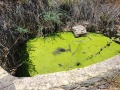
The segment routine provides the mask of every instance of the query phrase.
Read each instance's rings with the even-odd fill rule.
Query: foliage
[[[29,31],[28,30],[21,27],[16,28],[18,29],[14,29],[20,33],[29,33]]]
[[[63,17],[63,13],[57,11],[51,10],[53,11],[48,11],[44,12],[43,17],[43,18],[45,21],[46,22],[50,23],[51,22],[55,23],[59,25],[62,24],[61,17],[62,15]]]
[[[40,18],[41,18],[40,24],[39,27],[39,32],[40,36],[43,36],[54,35],[55,32],[60,30],[60,28],[63,24],[63,21],[62,20],[64,16],[65,18],[66,14],[65,12],[58,9],[59,8],[53,9],[51,8],[47,10],[42,13]]]

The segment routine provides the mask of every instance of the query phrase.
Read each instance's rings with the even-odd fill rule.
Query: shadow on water
[[[30,77],[30,72],[36,72],[37,73],[35,69],[35,65],[33,65],[33,62],[29,59],[29,54],[28,55],[27,48],[28,48],[28,50],[32,50],[32,46],[29,46],[27,47],[27,45],[25,44],[21,46],[20,46],[19,51],[20,53],[19,54],[20,59],[22,61],[22,65],[20,67],[18,67],[17,71],[15,76],[17,76],[17,77]],[[28,48],[29,47],[29,48]]]

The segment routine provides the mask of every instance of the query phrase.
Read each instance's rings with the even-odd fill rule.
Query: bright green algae
[[[70,70],[76,68],[82,68],[89,65],[102,61],[116,55],[120,53],[120,45],[112,41],[113,42],[109,45],[111,46],[106,46],[107,43],[111,41],[108,37],[102,36],[104,35],[91,33],[90,34],[83,37],[75,38],[73,34],[71,33],[65,32],[63,33],[58,33],[58,35],[44,38],[43,37],[39,37],[31,40],[27,43],[27,49],[29,56],[29,60],[31,60],[35,68],[35,70],[29,70],[30,76],[33,76],[37,74],[43,74],[56,72]],[[104,49],[99,53],[97,52],[99,52],[102,47]]]

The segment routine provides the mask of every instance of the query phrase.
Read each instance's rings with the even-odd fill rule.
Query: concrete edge
[[[11,90],[49,90],[49,88],[58,87],[64,85],[68,85],[76,83],[79,83],[93,77],[96,77],[102,75],[107,72],[113,70],[115,70],[120,69],[120,54],[118,55],[117,55],[111,58],[104,61],[100,62],[96,64],[91,65],[84,68],[75,69],[73,70],[60,72],[48,74],[42,75],[37,75],[33,77],[23,77],[17,78],[19,77],[14,77],[10,75],[4,70],[0,67],[0,90],[4,89]]]

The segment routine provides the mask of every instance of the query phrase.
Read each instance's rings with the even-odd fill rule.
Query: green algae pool
[[[33,66],[34,66],[34,70],[33,71],[30,67],[28,70],[28,71],[31,77],[37,74],[43,74],[56,72],[65,71],[77,68],[82,68],[89,65],[99,62],[112,57],[120,53],[120,45],[112,41],[107,37],[103,36],[104,35],[91,33],[90,34],[83,37],[75,38],[73,34],[69,32],[65,32],[63,33],[58,33],[57,35],[49,37],[43,38],[45,37],[39,37],[28,41],[27,44],[27,51],[29,55],[29,59]]]

